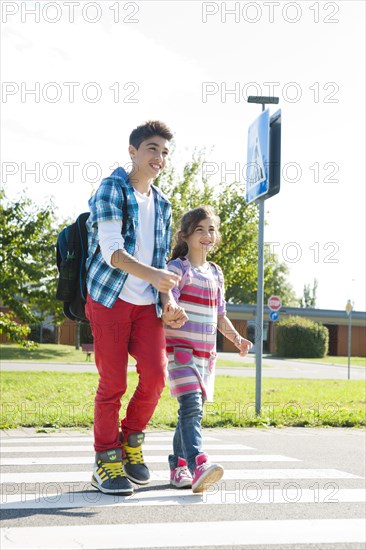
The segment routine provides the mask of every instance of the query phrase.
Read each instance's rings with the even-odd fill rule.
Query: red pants
[[[94,446],[96,453],[122,446],[118,439],[119,431],[119,413],[122,397],[126,391],[127,381],[128,353],[137,360],[138,386],[128,404],[125,417],[120,424],[125,439],[131,433],[143,431],[152,416],[165,385],[167,357],[166,359],[165,340],[162,321],[156,315],[155,305],[144,306],[131,304],[118,298],[113,308],[108,308],[93,300],[88,296],[86,310],[94,337],[94,353],[99,376],[99,383],[95,399],[94,420]]]

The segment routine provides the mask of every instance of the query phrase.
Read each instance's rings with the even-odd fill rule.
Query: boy
[[[171,226],[171,209],[169,201],[152,183],[165,167],[172,132],[160,121],[150,121],[132,131],[129,142],[129,153],[133,167],[128,175],[123,168],[117,168],[110,177],[103,180],[95,194],[89,201],[90,215],[88,220],[89,244],[87,283],[88,294],[86,310],[94,336],[95,359],[99,375],[99,383],[95,399],[94,426],[94,446],[96,453],[92,485],[104,493],[130,495],[133,491],[131,480],[142,486],[149,482],[150,474],[142,455],[143,432],[155,409],[165,384],[166,354],[159,293],[164,310],[164,321],[178,328],[187,320],[184,311],[178,307],[170,291],[180,279],[165,268],[165,261],[170,248]],[[135,393],[129,401],[119,434],[118,426],[121,401],[127,386],[128,353],[135,358],[139,381]],[[127,219],[122,223],[127,210]]]

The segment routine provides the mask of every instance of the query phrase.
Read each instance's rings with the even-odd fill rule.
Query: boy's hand
[[[164,307],[162,318],[163,322],[173,328],[179,328],[184,325],[188,318],[188,317],[183,308],[179,307],[176,303],[168,302]]]
[[[233,342],[240,352],[240,356],[244,356],[247,355],[249,351],[253,346],[252,342],[238,335]]]
[[[181,277],[170,271],[163,269],[155,269],[150,282],[159,292],[163,293],[167,293],[180,281]]]

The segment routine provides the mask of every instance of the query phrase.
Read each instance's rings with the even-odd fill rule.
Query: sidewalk
[[[294,363],[313,365],[321,365],[332,366],[347,367],[347,365],[340,363],[331,363],[320,360],[316,361],[311,360],[291,358],[276,357],[271,354],[263,354],[263,362],[275,361],[281,363]],[[255,364],[255,354],[251,353],[244,358],[239,357],[238,353],[234,352],[218,352],[217,354],[218,358],[225,360],[225,359],[230,360],[243,361],[247,363],[251,363]],[[352,365],[352,356],[351,359],[351,368],[366,368],[366,357],[365,360],[365,366]]]

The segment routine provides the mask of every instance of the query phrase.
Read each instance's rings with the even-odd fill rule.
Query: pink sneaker
[[[208,462],[208,457],[206,453],[200,453],[196,458],[196,467],[194,471],[193,476],[192,487],[193,493],[198,493],[202,492],[206,490],[208,486],[218,481],[223,477],[224,471],[223,467],[218,464]]]
[[[188,468],[186,461],[179,456],[177,467],[170,472],[170,484],[178,488],[190,488],[192,485],[192,476]]]

